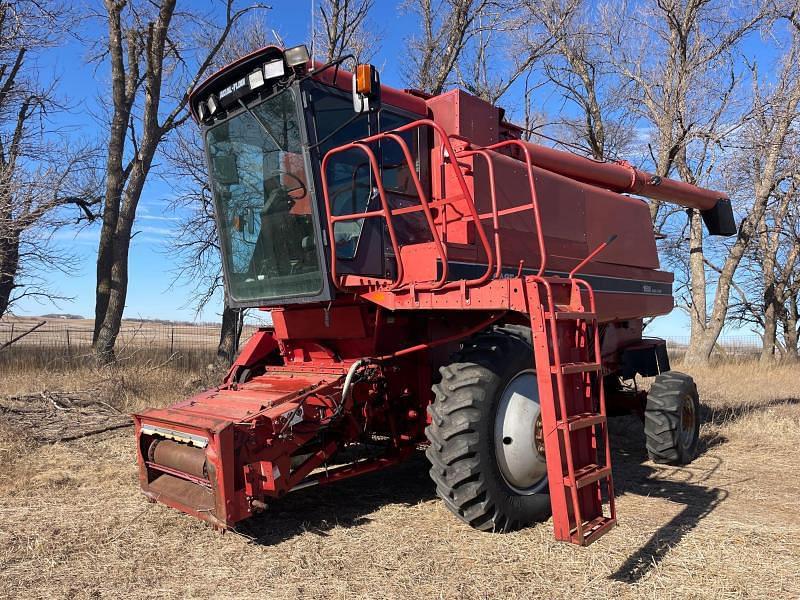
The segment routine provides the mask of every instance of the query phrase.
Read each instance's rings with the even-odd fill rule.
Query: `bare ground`
[[[146,597],[305,598],[490,598],[532,597],[717,598],[800,597],[800,520],[797,509],[797,450],[800,445],[800,404],[796,366],[764,368],[752,362],[695,371],[705,408],[702,455],[688,468],[661,467],[646,460],[639,426],[634,418],[613,419],[614,470],[620,525],[586,550],[553,541],[550,522],[508,535],[476,533],[453,518],[435,498],[423,456],[395,469],[324,489],[310,489],[292,494],[238,534],[219,535],[201,523],[165,507],[146,503],[138,493],[131,428],[116,430],[72,441],[44,445],[29,432],[0,421],[0,597],[142,598]],[[0,373],[0,396],[78,389],[113,380],[104,401],[123,411],[176,401],[198,382],[196,377],[167,368],[143,369],[128,367],[123,372]]]

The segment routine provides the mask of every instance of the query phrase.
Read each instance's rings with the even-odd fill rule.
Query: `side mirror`
[[[352,82],[353,108],[356,113],[362,113],[379,110],[380,106],[380,80],[378,71],[372,64],[359,64],[356,67]]]

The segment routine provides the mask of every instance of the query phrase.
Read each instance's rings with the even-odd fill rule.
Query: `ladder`
[[[569,278],[530,276],[525,279],[533,335],[534,355],[537,375],[555,538],[586,547],[616,525],[616,518],[602,371],[599,333],[593,291],[587,282],[574,278],[571,273]],[[604,488],[609,514],[604,514]],[[588,298],[588,307],[584,306],[584,298]]]

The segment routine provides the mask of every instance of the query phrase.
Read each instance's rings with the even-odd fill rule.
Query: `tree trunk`
[[[763,292],[762,296],[763,308],[763,328],[762,349],[760,357],[760,362],[765,363],[773,361],[775,356],[778,319],[781,313],[776,278],[776,262],[779,245],[779,238],[778,234],[783,218],[779,208],[771,228],[768,223],[765,215],[765,221],[759,229],[758,243],[761,250],[761,264]]]
[[[220,364],[230,365],[234,360],[237,350],[239,319],[239,311],[230,307],[226,304],[223,312],[219,343],[217,350],[217,362]]]
[[[686,363],[704,364],[709,361],[717,340],[723,329],[729,306],[730,296],[734,275],[754,234],[755,226],[762,219],[767,200],[767,195],[757,194],[754,210],[743,220],[740,226],[736,241],[730,249],[723,266],[720,270],[710,315],[705,324],[703,334],[697,334],[694,344],[690,346],[685,358]]]
[[[105,314],[99,328],[95,344],[95,353],[100,362],[107,363],[115,361],[115,353],[114,349],[117,337],[119,333],[127,295],[128,279],[128,258],[129,244],[123,243],[117,243],[112,246],[112,255],[110,273],[110,283],[108,291]],[[124,234],[129,239],[130,231]]]
[[[120,327],[127,294],[128,272],[128,256],[133,225],[139,200],[156,150],[165,132],[158,124],[166,36],[175,6],[175,0],[164,0],[160,6],[157,19],[149,25],[144,36],[144,46],[134,30],[127,31],[127,65],[124,59],[123,39],[125,35],[121,15],[126,3],[122,1],[105,0],[108,17],[108,45],[111,67],[113,112],[110,125],[107,161],[104,219],[98,251],[94,344],[96,357],[103,362],[114,361],[114,346]],[[140,85],[143,90],[142,126],[135,155],[124,168],[126,133],[129,129],[131,113]],[[140,78],[139,62],[143,58],[147,69]]]
[[[691,343],[684,358],[684,363],[698,365],[707,364],[711,358],[719,333],[714,329],[710,329],[705,331],[702,335],[697,336]]]
[[[763,319],[764,325],[762,348],[760,358],[760,362],[765,363],[772,362],[775,357],[776,344],[777,338],[778,312],[774,298],[774,294],[768,291],[774,286],[769,286],[765,292],[764,297],[765,302]]]
[[[113,202],[107,200],[103,216],[103,223],[101,231],[98,252],[96,274],[97,278],[95,312],[95,317],[93,337],[93,344],[97,343],[100,330],[105,320],[110,298],[112,286],[112,273],[115,231],[118,224],[118,205],[115,207]],[[109,185],[106,192],[106,199],[113,198],[115,193],[121,193],[108,190],[113,188]]]
[[[125,70],[123,42],[124,36],[121,15],[124,4],[105,1],[108,14],[108,46],[111,63],[111,97],[114,109],[110,125],[106,167],[105,198],[103,212],[103,221],[98,249],[95,318],[93,337],[93,344],[97,344],[105,321],[113,285],[112,274],[114,264],[115,240],[126,177],[123,166],[126,138],[135,89],[135,80],[139,78],[138,61],[132,39],[128,40],[129,46],[128,50],[129,72]],[[107,346],[109,338],[106,330],[103,346]]]
[[[120,327],[127,296],[128,278],[128,258],[136,212],[155,149],[153,144],[151,151],[144,155],[134,167],[128,179],[128,183],[122,198],[121,206],[116,222],[116,229],[110,232],[104,247],[102,236],[100,249],[110,253],[110,260],[106,254],[105,259],[110,261],[107,297],[103,318],[98,327],[96,322],[97,336],[95,343],[95,353],[101,362],[114,361],[114,346]],[[98,279],[98,297],[102,294]],[[100,257],[98,257],[98,273],[100,273]]]
[[[0,237],[0,318],[5,315],[9,307],[12,293],[15,288],[15,281],[19,265],[19,242],[18,237],[10,234],[6,237]]]
[[[798,313],[797,296],[791,295],[788,301],[788,310],[784,311],[783,319],[784,333],[785,358],[788,360],[797,360],[799,354],[798,341]]]
[[[689,348],[685,360],[690,362],[701,363],[707,362],[713,349],[713,343],[708,350],[702,340],[707,332],[706,328],[707,316],[706,277],[704,259],[704,252],[703,225],[700,212],[695,210],[688,211],[690,223],[689,256],[691,304],[690,311],[690,335]],[[694,352],[695,348],[701,349],[699,352]]]

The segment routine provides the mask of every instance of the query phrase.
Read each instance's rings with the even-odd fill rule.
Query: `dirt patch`
[[[0,399],[0,422],[9,429],[22,433],[29,439],[37,443],[52,443],[69,441],[129,426],[133,423],[130,418],[109,404],[97,398],[99,394],[98,390],[71,393],[47,391],[32,394],[8,396]]]

